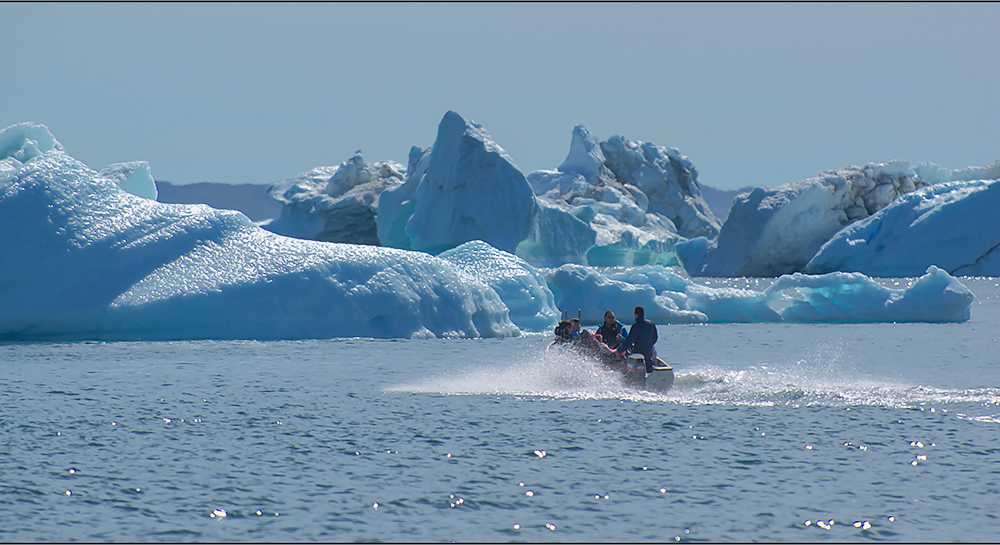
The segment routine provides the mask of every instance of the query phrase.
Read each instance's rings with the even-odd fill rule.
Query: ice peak
[[[10,158],[14,158],[20,162],[24,163],[47,152],[54,150],[65,152],[64,147],[55,138],[45,125],[28,122],[14,125],[0,131],[0,161]]]
[[[570,150],[566,160],[556,169],[562,172],[580,174],[593,184],[599,175],[600,169],[604,162],[604,157],[596,140],[583,125],[576,125],[573,130]]]

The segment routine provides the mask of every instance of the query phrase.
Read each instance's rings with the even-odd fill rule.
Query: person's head
[[[634,314],[636,321],[644,319],[644,307],[640,306],[636,306],[634,310]]]
[[[570,321],[561,321],[555,329],[555,335],[560,338],[564,338],[565,339],[571,337],[570,328]]]
[[[614,314],[611,310],[607,310],[604,315],[604,319],[606,324],[610,325],[614,324],[616,320]]]
[[[570,330],[574,332],[579,332],[581,327],[581,323],[579,319],[575,318],[574,318],[570,320]]]

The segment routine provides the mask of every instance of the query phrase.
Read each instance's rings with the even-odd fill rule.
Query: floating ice
[[[109,179],[69,156],[43,126],[23,123],[0,132],[0,302],[0,340],[269,339],[352,337],[504,336],[551,328],[560,310],[581,310],[585,321],[597,323],[609,308],[629,323],[633,306],[644,305],[647,316],[658,322],[840,321],[959,321],[968,320],[972,294],[946,272],[933,266],[906,290],[885,289],[863,274],[785,275],[764,291],[711,288],[698,284],[678,269],[659,265],[606,269],[570,264],[538,270],[521,258],[483,242],[469,241],[435,258],[425,253],[378,247],[292,239],[264,231],[238,212],[216,210],[203,205],[164,204],[130,194]],[[433,151],[414,149],[407,172],[411,178],[391,191],[403,191],[419,172],[431,170]],[[962,185],[969,194],[989,194],[997,184],[972,182]],[[500,157],[482,139],[469,144]],[[353,176],[367,168],[358,156]],[[941,198],[941,211],[958,200]],[[348,180],[346,192],[362,185]]]
[[[882,286],[863,274],[836,272],[816,276],[797,273],[780,277],[764,292],[774,304],[782,300],[792,303],[778,311],[783,321],[790,322],[961,322],[969,320],[973,293],[942,269],[931,265],[926,273],[905,289],[892,289]]]
[[[573,132],[569,155],[556,171],[534,171],[527,177],[537,197],[539,209],[529,237],[517,246],[517,254],[537,266],[557,266],[567,263],[601,266],[627,266],[654,263],[670,266],[680,264],[673,246],[680,237],[677,226],[665,214],[649,212],[650,200],[643,190],[634,185],[622,183],[606,165],[601,147],[583,126],[576,126]],[[616,157],[625,154],[626,145],[636,146],[620,137],[615,137],[621,146],[609,145]],[[646,184],[649,191],[665,189],[669,183],[662,175],[658,182]]]
[[[556,269],[543,270],[553,291],[558,308],[580,312],[583,321],[594,323],[602,322],[604,310],[611,310],[626,324],[630,323],[634,306],[643,306],[647,318],[659,323],[738,322],[960,322],[969,320],[973,295],[966,287],[942,270],[932,266],[907,289],[889,289],[860,273],[831,273],[823,275],[794,274],[781,276],[764,291],[706,287],[669,268],[654,265],[601,272],[583,266],[568,264]]]
[[[996,237],[987,236],[958,252],[932,243],[936,240],[963,244],[964,234],[970,239],[978,232],[967,225],[948,227],[952,210],[963,209],[986,221],[982,213],[990,205],[969,203],[957,206],[937,206],[931,202],[952,201],[971,196],[974,191],[959,197],[954,187],[942,189],[950,197],[933,197],[938,190],[927,188],[952,180],[967,180],[978,177],[1000,176],[1000,162],[992,166],[948,171],[927,163],[912,168],[904,160],[824,172],[812,178],[771,189],[757,188],[736,198],[717,240],[694,239],[677,245],[686,269],[695,276],[775,276],[799,271],[866,270],[859,265],[873,254],[859,255],[853,263],[840,268],[837,262],[846,260],[852,249],[868,251],[857,242],[881,229],[898,234],[873,243],[883,249],[893,246],[886,255],[902,256],[912,251],[920,256],[911,260],[904,259],[894,274],[886,267],[886,274],[905,276],[920,275],[931,263],[955,270],[964,265],[971,265],[984,254],[982,244],[997,245]],[[806,266],[835,234],[841,239],[807,270]],[[945,231],[931,237],[928,228],[917,228],[916,215]],[[957,265],[952,258],[957,253],[973,258]],[[986,193],[973,196],[977,199],[987,199]],[[856,227],[853,223],[871,218]]]
[[[648,211],[661,215],[673,223],[681,235],[687,238],[702,236],[713,238],[719,233],[720,223],[703,199],[697,179],[698,172],[688,157],[684,156],[675,148],[666,148],[650,143],[628,141],[620,136],[614,136],[600,145],[606,159],[605,164],[620,183],[640,189],[648,199]]]
[[[915,276],[931,265],[937,265],[957,275],[978,276],[1000,276],[1000,189],[1000,180],[974,180],[939,183],[901,197],[874,215],[845,227],[822,246],[805,268],[806,272],[855,271],[879,277]]]
[[[631,323],[632,312],[635,306],[644,306],[646,318],[658,322],[687,323],[705,322],[709,319],[704,313],[686,308],[684,291],[658,290],[643,280],[634,283],[618,274],[616,279],[602,274],[595,269],[573,264],[567,264],[558,268],[544,271],[555,296],[558,307],[568,311],[574,316],[579,312],[583,321],[593,323],[602,321],[605,310],[612,310],[621,321]],[[664,275],[676,274],[661,266],[645,266],[641,270],[655,270]],[[683,300],[678,305],[678,298]]]
[[[482,240],[501,250],[513,252],[520,241],[527,237],[537,207],[531,187],[514,162],[478,123],[466,120],[459,114],[449,110],[440,122],[437,137],[430,151],[425,170],[419,165],[414,168],[424,171],[418,179],[412,176],[400,191],[403,195],[389,197],[386,209],[379,208],[380,223],[389,227],[380,231],[399,233],[390,226],[400,226],[405,221],[404,231],[409,247],[415,250],[436,254],[472,240]]]
[[[512,254],[496,249],[481,241],[472,241],[440,254],[439,257],[454,264],[459,271],[468,276],[491,287],[497,293],[508,308],[511,321],[520,328],[531,331],[543,331],[552,326],[560,315],[555,305],[553,294],[540,272],[522,259]]]
[[[258,339],[343,337],[500,336],[519,334],[518,328],[508,320],[506,307],[493,289],[461,273],[451,263],[426,254],[373,247],[299,240],[275,235],[257,227],[239,212],[215,210],[203,205],[168,205],[134,196],[65,153],[43,134],[24,139],[24,125],[0,132],[0,143],[20,142],[21,148],[6,145],[0,176],[0,310],[0,340],[137,339]]]
[[[392,162],[378,162],[368,165],[359,152],[349,160],[336,167],[319,167],[268,187],[268,193],[283,205],[281,215],[276,219],[261,223],[264,228],[275,233],[304,239],[361,244],[379,245],[376,216],[380,196],[386,191],[402,184],[404,179],[403,166]]]
[[[156,200],[158,195],[156,185],[147,161],[136,161],[124,163],[117,163],[109,166],[99,172],[100,175],[114,182],[124,190],[134,195],[148,199]]]

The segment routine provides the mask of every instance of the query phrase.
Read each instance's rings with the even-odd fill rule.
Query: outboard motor
[[[625,372],[624,374],[626,383],[635,387],[645,387],[646,376],[644,356],[641,354],[630,354],[627,359]]]
[[[652,371],[645,380],[645,385],[648,390],[662,393],[668,391],[672,386],[674,382],[674,375],[672,367],[658,358],[652,369]]]

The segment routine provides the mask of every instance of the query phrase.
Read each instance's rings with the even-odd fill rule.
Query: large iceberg
[[[283,205],[279,218],[261,223],[265,229],[278,234],[299,238],[332,242],[379,245],[376,216],[381,194],[402,184],[405,170],[402,165],[391,162],[366,163],[360,151],[349,160],[336,167],[318,167],[272,185],[266,191]]]
[[[387,191],[386,207],[378,209],[382,232],[395,232],[391,239],[402,239],[397,229],[404,224],[405,248],[436,254],[473,240],[481,240],[498,249],[513,252],[520,241],[527,237],[537,208],[531,187],[512,159],[478,123],[466,120],[456,112],[448,111],[440,123],[436,140],[427,154],[425,167],[413,165],[416,172],[398,189],[400,196]],[[425,154],[419,149],[411,153],[411,164],[414,155],[421,157]]]
[[[805,272],[854,271],[881,277],[909,276],[934,264],[956,275],[979,276],[1000,276],[1000,192],[1000,180],[991,180],[951,181],[932,185],[899,198],[876,214],[847,226],[825,243],[806,265]]]
[[[765,291],[707,287],[689,278],[680,269],[656,264],[602,269],[575,264],[539,270],[517,255],[480,241],[469,241],[435,256],[407,250],[296,239],[269,233],[238,212],[218,210],[202,205],[164,204],[127,193],[114,181],[69,156],[44,126],[23,123],[0,132],[0,335],[0,340],[273,339],[352,337],[404,338],[461,336],[482,337],[519,335],[521,331],[545,331],[555,324],[561,310],[580,310],[585,321],[597,322],[608,308],[627,319],[638,304],[657,322],[902,321],[967,321],[973,295],[945,271],[932,266],[906,290],[887,289],[859,272],[783,276]],[[402,189],[427,165],[425,150],[415,150]]]
[[[697,177],[698,173],[690,159],[682,154],[675,148],[666,148],[650,143],[628,141],[620,136],[614,136],[600,144],[606,158],[605,164],[621,184],[640,189],[648,200],[648,211],[663,216],[676,226],[680,235],[686,238],[703,237],[711,238],[719,234],[720,224],[702,196]]]
[[[42,125],[19,125],[0,132],[0,323],[0,340],[142,339],[272,339],[354,337],[510,336],[520,332],[508,317],[508,309],[492,288],[462,273],[449,262],[421,253],[374,247],[300,240],[274,235],[254,225],[242,213],[216,210],[203,205],[168,205],[135,196],[68,155]]]
[[[680,265],[675,245],[687,237],[715,237],[720,226],[701,194],[694,165],[677,151],[616,136],[599,144],[582,125],[574,128],[568,158],[555,170],[534,172],[525,177],[506,153],[480,125],[448,111],[440,123],[434,146],[426,149],[412,147],[406,168],[390,162],[367,166],[359,155],[336,169],[321,167],[274,185],[269,192],[284,205],[281,217],[263,226],[273,232],[306,239],[372,244],[436,254],[471,240],[483,240],[497,248],[514,253],[536,266],[557,266],[567,262],[599,266],[627,266],[647,264]]]
[[[726,277],[747,276],[771,277],[808,270],[814,272],[865,270],[910,276],[919,275],[932,263],[956,271],[961,265],[971,265],[986,254],[981,245],[993,240],[986,250],[997,244],[997,237],[986,235],[965,250],[957,251],[926,243],[939,240],[961,243],[972,231],[965,225],[948,221],[949,207],[933,205],[929,202],[990,199],[989,194],[943,188],[948,197],[938,196],[933,186],[952,180],[966,180],[1000,175],[1000,165],[951,171],[926,163],[913,168],[905,160],[828,171],[809,179],[771,189],[758,188],[737,197],[717,239],[697,238],[677,244],[687,270],[693,275]],[[845,255],[866,249],[857,245],[860,238],[873,239],[873,233],[859,234],[864,229],[881,230],[884,234],[871,248],[894,246],[885,256],[915,253],[922,257],[900,263],[900,268],[891,270],[885,265],[875,265],[866,270],[861,264],[867,257],[860,255],[848,264]],[[930,238],[931,230],[915,230],[903,237],[903,231],[917,225],[914,221],[918,215],[927,226],[935,218],[934,224],[943,231]],[[979,204],[967,203],[958,208],[973,214],[982,214],[991,207],[987,201]],[[831,246],[822,258],[807,266],[829,240]],[[975,257],[960,264],[949,258],[958,254]],[[890,231],[896,236],[884,238]]]
[[[622,183],[606,163],[618,165],[634,144],[617,137],[608,142],[599,145],[584,126],[578,125],[573,131],[569,155],[556,170],[531,172],[527,177],[537,197],[539,210],[529,236],[518,245],[517,253],[533,264],[541,266],[558,266],[565,263],[573,263],[597,266],[625,266],[649,264],[680,265],[674,247],[680,236],[678,226],[664,214],[648,211],[652,207],[662,211],[668,206],[651,202],[646,192],[632,183]],[[663,193],[680,194],[680,191],[664,191],[672,182],[661,175],[656,184],[648,181],[646,190],[657,196]],[[642,163],[622,177],[634,183],[632,172],[651,170],[650,164]],[[685,232],[692,227],[700,234],[702,226],[683,223],[681,227]],[[606,144],[614,154],[611,159],[605,159],[603,148]],[[698,211],[689,216],[699,218]]]

